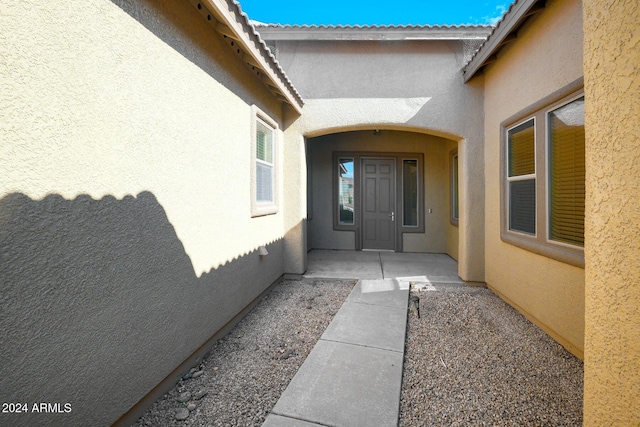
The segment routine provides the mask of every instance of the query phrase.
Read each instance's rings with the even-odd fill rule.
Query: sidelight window
[[[418,227],[418,161],[415,159],[403,159],[402,179],[403,225],[406,227]]]
[[[340,158],[338,171],[339,175],[338,180],[338,198],[339,220],[339,224],[344,225],[353,225],[354,223],[355,198],[354,189],[354,158]]]

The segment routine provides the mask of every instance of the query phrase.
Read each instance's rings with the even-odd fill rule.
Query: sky
[[[511,4],[511,0],[403,0],[397,1],[367,0],[238,0],[243,11],[247,13],[250,19],[264,23],[298,25],[435,25],[495,24]]]

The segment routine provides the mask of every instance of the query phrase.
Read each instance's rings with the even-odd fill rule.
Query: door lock
[[[395,212],[392,212],[389,216],[391,217],[391,221],[394,222],[395,220]]]

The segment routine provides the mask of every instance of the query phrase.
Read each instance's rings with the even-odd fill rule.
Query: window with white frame
[[[251,198],[252,216],[258,216],[272,214],[278,212],[277,197],[277,165],[276,161],[277,153],[277,124],[263,112],[254,106],[252,110],[252,154],[251,158],[252,162]]]
[[[502,203],[501,236],[504,241],[545,256],[578,266],[584,267],[585,148],[584,113],[584,97],[581,90],[572,89],[545,99],[503,124],[502,151],[503,155],[502,180]]]

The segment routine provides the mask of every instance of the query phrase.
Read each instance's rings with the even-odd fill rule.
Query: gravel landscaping
[[[583,363],[488,289],[482,288],[437,285],[411,294],[420,297],[420,319],[412,303],[408,320],[400,411],[399,427],[440,425],[445,426],[582,426]]]
[[[469,425],[552,426],[582,425],[582,363],[486,288],[451,286],[431,286],[411,294],[420,297],[420,319],[414,303],[410,304],[400,408],[399,426],[465,426]],[[134,426],[261,426],[269,413],[354,286],[355,280],[283,280],[224,338],[217,342],[207,357],[146,412]]]
[[[264,421],[309,353],[350,293],[356,282],[352,280],[283,280],[275,286],[227,336],[216,343],[210,353],[200,365],[192,369],[191,378],[181,380],[174,388],[157,401],[134,425],[139,426],[261,426]]]

